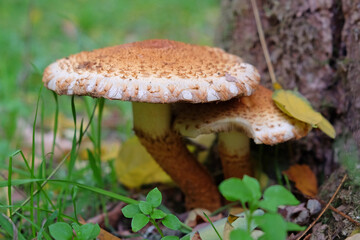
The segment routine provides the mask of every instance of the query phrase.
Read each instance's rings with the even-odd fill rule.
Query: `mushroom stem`
[[[220,132],[219,135],[218,145],[218,149],[222,164],[223,168],[224,178],[236,177],[241,178],[245,175],[253,176],[253,168],[252,164],[250,160],[250,141],[246,134],[234,130],[229,132]]]
[[[156,161],[170,176],[181,189],[184,193],[186,197],[186,204],[187,208],[205,208],[213,211],[221,206],[220,194],[210,175],[206,170],[195,158],[188,150],[181,136],[175,132],[170,128],[171,122],[171,108],[169,104],[139,103],[133,102],[134,128],[135,132],[141,142]]]

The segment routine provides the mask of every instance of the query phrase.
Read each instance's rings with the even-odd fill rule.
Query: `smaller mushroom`
[[[237,98],[223,102],[199,104],[178,104],[175,109],[174,129],[185,137],[195,137],[201,134],[219,133],[218,149],[222,164],[225,178],[234,177],[242,177],[245,175],[253,175],[253,168],[250,159],[250,151],[249,138],[252,138],[256,144],[262,144],[272,145],[294,139],[298,139],[306,135],[311,129],[310,125],[290,117],[285,114],[277,108],[272,99],[272,91],[260,85],[255,92],[250,96]]]

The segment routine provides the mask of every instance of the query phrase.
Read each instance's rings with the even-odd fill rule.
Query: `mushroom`
[[[249,138],[252,138],[256,144],[262,144],[272,145],[294,139],[298,139],[306,135],[311,129],[310,125],[290,117],[277,108],[272,99],[272,91],[262,86],[258,86],[257,90],[251,96],[235,98],[228,101],[215,103],[197,104],[192,105],[182,104],[177,105],[175,112],[174,129],[184,136],[191,137],[195,137],[201,134],[214,133],[219,133],[218,142],[218,148],[223,168],[224,178],[237,177],[241,178],[245,175],[253,175],[253,170],[250,158],[250,153]]]
[[[259,81],[259,75],[257,71],[252,65],[244,63],[241,58],[227,53],[220,49],[203,46],[199,46],[168,40],[145,40],[76,54],[59,60],[47,67],[44,72],[43,81],[46,87],[60,94],[73,95],[88,95],[94,97],[101,97],[114,100],[132,101],[133,111],[134,131],[148,151],[158,163],[171,177],[185,194],[187,207],[190,208],[201,207],[213,210],[220,206],[220,196],[211,176],[202,165],[197,162],[187,149],[181,136],[172,130],[172,107],[171,103],[180,102],[199,103],[228,100],[239,95],[250,95],[256,87]]]

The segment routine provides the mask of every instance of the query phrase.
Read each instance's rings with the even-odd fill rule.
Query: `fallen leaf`
[[[317,125],[319,129],[330,137],[334,139],[336,137],[336,133],[334,128],[331,124],[326,118],[322,117],[322,119]]]
[[[192,228],[193,228],[200,224],[205,222],[207,223],[208,221],[204,214],[204,213],[209,216],[210,220],[213,222],[218,220],[222,218],[223,216],[221,213],[214,216],[211,216],[211,212],[205,209],[200,208],[196,208],[190,211],[189,210],[188,216],[185,221],[185,224]]]
[[[121,239],[113,235],[102,228],[100,228],[100,234],[98,235],[96,239],[103,240],[121,240]],[[79,221],[81,224],[85,224],[87,223],[80,215],[79,217]]]
[[[196,232],[191,239],[192,240],[202,240],[201,236],[200,235],[198,232]]]
[[[230,232],[235,228],[232,225],[233,222],[238,219],[238,217],[234,215],[229,215],[226,222],[224,226],[223,237],[224,240],[229,240],[230,238]]]
[[[292,166],[288,169],[289,170],[283,171],[283,174],[287,175],[288,178],[295,183],[295,187],[304,194],[313,197],[317,195],[318,191],[317,180],[315,175],[311,170],[309,166],[304,164],[302,165],[297,164]]]
[[[119,181],[129,188],[137,188],[144,184],[148,184],[156,182],[167,183],[171,182],[171,178],[165,173],[146,150],[140,142],[136,136],[133,137],[124,142],[119,154],[115,161],[115,170]]]
[[[314,125],[318,124],[322,119],[321,114],[315,111],[312,107],[309,101],[305,98],[299,93],[295,91],[279,89],[274,91],[272,97],[276,105],[284,112],[290,116],[307,123]]]
[[[280,88],[274,86],[276,90],[273,93],[272,97],[277,107],[282,111],[288,115],[306,123],[310,124],[314,127],[317,127],[327,135],[332,138],[335,138],[336,134],[334,128],[328,120],[324,118],[321,114],[313,109],[310,102],[303,96],[299,92],[290,90],[285,90],[280,87]]]
[[[360,233],[358,233],[356,234],[346,238],[345,240],[360,240]]]

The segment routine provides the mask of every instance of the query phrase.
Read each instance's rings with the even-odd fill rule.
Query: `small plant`
[[[161,240],[177,240],[180,238],[176,236],[165,236],[159,226],[159,221],[166,227],[173,230],[179,230],[181,227],[181,223],[179,219],[175,215],[166,213],[159,209],[157,209],[160,205],[162,201],[162,197],[161,192],[157,189],[159,188],[155,188],[149,192],[146,197],[146,201],[141,201],[136,204],[130,204],[126,206],[122,210],[124,216],[128,218],[132,218],[131,225],[132,231],[136,232],[140,230],[147,224],[150,222],[155,226],[161,236]]]
[[[293,223],[285,221],[281,215],[277,213],[277,210],[280,205],[297,205],[299,202],[290,191],[288,191],[285,187],[278,185],[271,186],[265,190],[262,196],[259,182],[254,178],[245,175],[243,179],[233,178],[228,179],[222,182],[219,187],[221,193],[228,201],[240,201],[244,211],[247,220],[246,229],[235,229],[230,234],[230,239],[233,240],[241,239],[246,240],[254,239],[250,236],[254,226],[258,226],[264,233],[259,239],[265,240],[277,240],[286,239],[287,231],[299,231],[303,230],[303,227]],[[253,216],[256,209],[261,209],[266,212],[260,216]]]
[[[70,224],[63,222],[58,222],[49,226],[49,231],[52,237],[56,240],[92,240],[96,238],[100,233],[100,228],[98,224],[88,223],[80,226],[79,224],[75,223],[75,222],[70,225]]]

